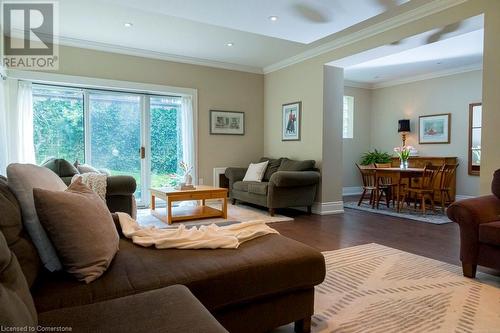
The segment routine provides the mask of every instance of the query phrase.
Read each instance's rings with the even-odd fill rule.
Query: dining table
[[[410,167],[406,168],[394,167],[384,168],[368,167],[364,170],[372,170],[375,175],[376,184],[375,199],[372,204],[372,208],[375,208],[376,204],[378,207],[378,202],[380,191],[379,187],[381,184],[378,179],[385,178],[391,178],[392,182],[395,186],[396,195],[397,201],[396,207],[398,214],[401,210],[400,199],[400,191],[402,183],[401,180],[404,179],[408,179],[408,183],[410,186],[412,178],[421,178],[424,173],[425,168],[412,168]]]

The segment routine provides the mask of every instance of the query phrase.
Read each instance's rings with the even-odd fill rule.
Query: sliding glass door
[[[33,85],[34,132],[35,152],[38,164],[50,157],[63,158],[73,163],[76,159],[81,163],[87,163],[98,169],[105,169],[112,175],[129,175],[134,177],[137,183],[136,199],[139,205],[149,205],[149,188],[176,185],[179,181],[179,163],[184,161],[194,167],[194,135],[193,123],[192,107],[188,113],[185,107],[186,98],[88,89],[83,89],[38,85]]]
[[[107,170],[112,175],[129,175],[134,177],[137,183],[136,199],[141,202],[142,196],[141,157],[139,153],[142,146],[141,136],[142,124],[141,126],[142,97],[138,95],[97,91],[88,91],[88,127],[86,159],[93,166]]]

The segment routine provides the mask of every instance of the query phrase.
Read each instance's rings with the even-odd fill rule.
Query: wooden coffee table
[[[227,220],[227,194],[228,190],[225,188],[217,188],[209,186],[200,185],[192,190],[179,190],[172,188],[150,188],[151,198],[151,214],[170,225],[174,222],[206,218],[221,217]],[[172,203],[176,201],[191,201],[193,200],[201,201],[201,205],[190,207],[172,207]],[[157,198],[166,201],[167,207],[166,206],[167,216],[160,215],[156,209],[155,200]],[[206,199],[223,199],[222,211],[206,205]]]

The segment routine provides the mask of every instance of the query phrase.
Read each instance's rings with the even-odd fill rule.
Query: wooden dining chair
[[[435,166],[429,164],[424,168],[420,182],[420,187],[417,188],[409,187],[405,190],[405,200],[408,204],[413,195],[414,203],[414,207],[416,210],[417,202],[420,201],[421,210],[423,215],[427,214],[426,213],[426,200],[429,200],[431,204],[432,210],[435,211],[434,195],[435,191],[434,187],[436,179],[440,172],[443,166]]]
[[[379,190],[379,194],[380,195],[376,196],[377,187],[375,170],[373,170],[374,165],[363,166],[356,164],[357,167],[360,171],[363,183],[363,191],[360,198],[358,202],[359,207],[363,201],[368,193],[369,195],[369,203],[374,209],[376,202],[376,197],[380,198],[384,194],[387,202],[387,196],[384,192],[384,189],[387,189],[387,186],[381,185],[378,186]]]
[[[382,176],[384,177],[378,177],[379,187],[380,187],[384,188],[387,206],[389,207],[389,202],[392,201],[393,203],[393,207],[395,206],[396,202],[395,197],[396,193],[397,192],[393,189],[398,186],[398,184],[393,182],[393,181],[392,177]],[[376,168],[391,168],[393,164],[389,163],[376,163],[374,164]],[[377,209],[379,207],[380,197],[379,195],[376,205]],[[403,193],[402,191],[399,193]]]
[[[451,183],[455,174],[458,164],[446,164],[442,166],[440,173],[441,175],[439,189],[436,189],[437,192],[439,192],[440,196],[439,195],[442,212],[445,213],[445,206],[447,202],[451,204],[452,202],[450,193],[451,189]]]

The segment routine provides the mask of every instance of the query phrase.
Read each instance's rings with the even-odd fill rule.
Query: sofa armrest
[[[107,177],[107,185],[106,192],[107,196],[116,195],[130,195],[134,193],[136,189],[136,182],[134,178],[130,176],[124,175],[117,176],[111,176]]]
[[[192,294],[185,286],[174,285],[168,287],[146,292],[87,305],[65,308],[39,313],[39,325],[56,327],[72,327],[73,331],[98,332],[185,332],[228,333],[198,300]]]
[[[270,177],[269,183],[277,187],[296,187],[314,185],[318,184],[320,179],[320,173],[313,171],[277,171]]]
[[[234,182],[243,180],[247,170],[247,168],[242,168],[230,167],[225,170],[225,175],[230,181],[232,183]]]
[[[492,195],[484,196],[458,201],[449,206],[447,210],[447,214],[450,219],[461,226],[473,227],[478,228],[479,224],[496,221],[500,219],[500,199]]]

